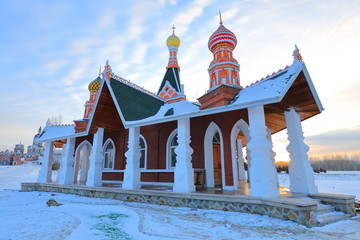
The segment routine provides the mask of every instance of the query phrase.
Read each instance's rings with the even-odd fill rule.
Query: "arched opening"
[[[221,187],[224,189],[226,188],[225,183],[224,176],[225,178],[224,162],[223,139],[220,128],[212,121],[206,131],[204,141],[204,147],[205,169],[205,183],[206,187]]]
[[[247,181],[248,183],[249,177],[249,171],[247,171],[249,168],[249,164],[251,164],[249,149],[246,147],[248,142],[250,141],[249,128],[248,124],[242,119],[235,123],[232,129],[231,134],[231,142],[232,162],[233,170],[234,168],[233,175],[234,179],[237,179],[237,181],[234,181],[237,187],[242,186],[241,182]]]
[[[115,150],[115,146],[112,140],[110,139],[109,139],[105,142],[103,150],[104,154],[104,158],[103,167],[104,170],[113,170],[114,168]]]
[[[176,155],[175,150],[178,145],[178,141],[177,130],[176,128],[169,136],[167,143],[167,168],[170,169],[174,168],[176,165]]]
[[[89,167],[89,158],[92,148],[91,144],[87,141],[83,141],[77,148],[75,155],[75,160],[74,179],[74,183],[85,184],[87,180],[88,171]]]
[[[139,145],[140,148],[139,149],[141,154],[139,168],[144,169],[148,168],[147,167],[147,144],[145,138],[141,135],[140,134]]]

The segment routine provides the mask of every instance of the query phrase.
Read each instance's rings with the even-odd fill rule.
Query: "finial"
[[[99,70],[99,76],[101,73],[101,64]]]
[[[295,45],[295,50],[294,50],[292,55],[294,59],[293,58],[293,62],[298,62],[303,60],[303,59],[296,44]]]
[[[174,23],[172,27],[173,31],[173,34],[176,34],[174,32],[176,27],[175,27]]]
[[[220,25],[224,24],[223,23],[221,13],[221,11],[219,11]]]
[[[109,61],[107,59],[106,61],[106,65],[109,65]]]
[[[52,124],[51,120],[50,119],[49,117],[48,120],[46,122],[46,126],[51,126]]]

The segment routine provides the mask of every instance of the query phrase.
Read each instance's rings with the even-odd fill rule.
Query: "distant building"
[[[42,131],[40,126],[37,134],[34,136],[33,140],[33,144],[27,148],[27,153],[24,153],[25,149],[24,145],[20,143],[15,145],[14,150],[14,151],[5,150],[5,151],[0,152],[0,165],[20,165],[24,163],[31,162],[37,162],[38,159],[43,156],[43,154],[44,148],[42,143],[35,143]]]

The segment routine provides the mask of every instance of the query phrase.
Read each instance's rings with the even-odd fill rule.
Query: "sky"
[[[325,109],[323,113],[303,122],[305,141],[311,148],[309,154],[325,154],[343,152],[351,153],[360,151],[360,77],[358,73],[360,52],[360,1],[339,1],[325,0],[311,1],[307,0],[279,1],[260,0],[256,1],[172,0],[96,1],[44,0],[10,1],[0,0],[0,72],[0,150],[13,149],[15,144],[21,142],[26,146],[30,144],[39,127],[44,127],[46,120],[53,116],[62,116],[62,123],[70,123],[83,117],[84,105],[89,96],[87,85],[98,76],[99,68],[108,60],[115,74],[131,81],[153,92],[157,91],[165,72],[168,59],[167,38],[172,32],[172,24],[176,26],[176,35],[182,40],[178,53],[178,61],[181,68],[180,75],[188,100],[194,101],[210,87],[207,69],[212,59],[212,55],[207,46],[208,39],[219,26],[218,13],[221,9],[224,25],[237,36],[237,46],[234,51],[234,56],[240,64],[240,85],[245,86],[292,63],[292,52],[296,43],[299,48],[321,101]],[[289,157],[285,149],[288,143],[286,131],[273,135],[277,160],[285,160]]]

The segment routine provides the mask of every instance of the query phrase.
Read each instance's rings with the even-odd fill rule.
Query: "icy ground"
[[[129,203],[113,200],[90,198],[64,194],[41,192],[19,192],[21,182],[35,182],[39,166],[24,165],[10,167],[0,166],[0,240],[34,239],[39,240],[71,239],[75,240],[110,239],[137,239],[141,240],[162,239],[287,239],[309,240],[322,239],[360,239],[360,221],[359,217],[321,227],[317,227],[309,229],[299,224],[259,215],[209,210],[198,210],[187,208],[180,208],[134,203]],[[339,174],[332,172],[328,174],[316,174],[315,178],[320,191],[353,194],[360,198],[360,189],[359,185],[360,172],[344,172]],[[280,173],[279,178],[281,185],[288,185],[288,175]],[[47,207],[46,203],[51,197],[63,205]]]

